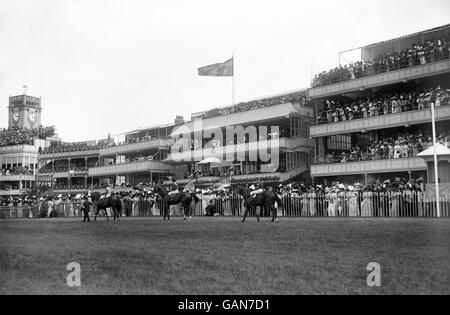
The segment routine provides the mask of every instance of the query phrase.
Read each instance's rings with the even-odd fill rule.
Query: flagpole
[[[440,210],[440,201],[439,182],[438,167],[437,150],[436,146],[437,144],[436,137],[435,116],[435,109],[433,101],[431,104],[432,127],[433,144],[434,170],[435,187],[436,193],[435,192],[437,215],[438,219],[441,215]]]
[[[233,113],[235,109],[235,84],[234,67],[235,69],[234,64],[234,52],[233,50],[232,57],[233,63],[233,67],[232,84],[232,99]]]

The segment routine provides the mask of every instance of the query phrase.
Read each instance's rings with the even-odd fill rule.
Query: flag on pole
[[[232,58],[222,63],[218,63],[198,68],[198,75],[201,76],[212,76],[221,77],[230,76],[234,76],[234,58]]]

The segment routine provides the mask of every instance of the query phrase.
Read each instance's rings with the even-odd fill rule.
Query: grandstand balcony
[[[27,193],[27,190],[23,189],[12,189],[8,190],[0,190],[0,196],[16,196],[21,195]]]
[[[141,161],[119,164],[115,164],[104,166],[90,168],[88,174],[90,176],[102,176],[122,174],[139,173],[154,171],[157,172],[169,172],[169,173],[174,171],[174,167],[164,163],[160,161],[151,161]]]
[[[294,167],[289,169],[285,172],[257,173],[241,175],[225,176],[220,177],[218,176],[210,176],[200,177],[196,179],[178,179],[177,182],[180,185],[185,185],[189,183],[193,183],[196,185],[207,185],[224,183],[241,184],[249,184],[257,182],[286,182],[295,177],[307,171],[308,169],[308,165],[306,162],[298,165]],[[171,181],[166,181],[165,184],[171,184]]]
[[[365,89],[378,87],[401,82],[433,76],[448,72],[450,71],[450,59],[440,61],[403,69],[388,72],[337,83],[329,85],[311,88],[307,92],[309,99],[315,99],[327,97],[338,94],[342,94]]]
[[[0,146],[0,153],[1,155],[6,154],[13,154],[22,153],[37,154],[38,152],[38,148],[37,150],[36,146],[30,145],[15,145],[13,146]]]
[[[40,154],[40,158],[43,159],[67,159],[78,158],[95,157],[99,156],[100,152],[100,149],[94,149],[92,150],[78,151],[62,152],[46,153]]]
[[[151,140],[134,143],[127,144],[110,147],[102,149],[101,148],[99,152],[100,156],[112,156],[122,154],[133,153],[131,152],[145,151],[153,149],[168,149],[174,143],[174,139],[155,139]]]
[[[422,158],[414,157],[409,158],[404,158],[366,161],[341,163],[329,164],[311,165],[311,177],[322,177],[344,175],[354,175],[364,174],[385,173],[404,172],[413,171],[419,171],[426,170],[427,168],[426,164]]]
[[[35,176],[33,175],[0,175],[0,182],[6,182],[4,181],[10,182],[29,181],[33,181],[35,180]]]
[[[316,125],[310,127],[310,136],[313,138],[329,136],[339,134],[347,134],[365,131],[376,130],[386,128],[399,127],[409,125],[413,125],[427,123],[431,122],[431,109],[424,109],[422,110],[417,110],[399,113],[383,115],[359,119],[350,120],[331,123]],[[443,106],[441,107],[436,107],[435,113],[436,121],[450,120],[450,106]]]
[[[307,152],[313,150],[314,146],[314,140],[304,137],[297,137],[292,139],[288,138],[284,138],[245,143],[234,145],[230,145],[207,149],[200,149],[189,151],[173,153],[169,154],[165,162],[173,164],[187,162],[198,162],[205,158],[213,156],[222,159],[228,155],[226,154],[239,153],[243,153],[261,150],[267,152],[264,150],[278,148],[281,152],[285,151],[294,152]]]

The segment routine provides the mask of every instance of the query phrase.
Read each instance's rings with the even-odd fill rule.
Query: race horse
[[[174,197],[171,197],[166,189],[160,185],[156,185],[153,190],[153,193],[158,195],[160,198],[161,211],[162,211],[164,216],[164,220],[168,219],[170,221],[170,206],[180,204],[183,209],[184,215],[184,220],[187,217],[191,218],[191,204],[193,199],[196,203],[200,200],[195,193],[184,192],[182,191],[178,192]]]
[[[103,196],[99,193],[94,193],[91,198],[95,208],[95,214],[94,221],[96,221],[96,219],[100,211],[100,210],[104,210],[107,219],[109,222],[109,217],[108,215],[107,208],[111,208],[113,212],[114,218],[114,220],[119,219],[121,215],[122,207],[122,202],[119,196],[113,195],[112,195],[108,197],[100,198]]]
[[[243,197],[244,199],[245,213],[242,222],[245,222],[249,210],[254,209],[257,219],[259,223],[259,216],[255,208],[258,206],[264,207],[264,212],[271,211],[272,213],[272,222],[278,222],[277,211],[275,207],[275,202],[277,202],[278,206],[282,208],[282,202],[280,197],[272,191],[264,190],[263,193],[258,194],[254,197],[251,196],[251,191],[239,185],[234,188],[235,193]]]

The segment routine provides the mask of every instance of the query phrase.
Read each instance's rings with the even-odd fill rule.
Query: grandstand
[[[427,181],[427,164],[416,155],[432,145],[432,132],[430,108],[432,103],[436,106],[436,129],[438,142],[449,147],[450,131],[450,64],[449,55],[450,25],[361,48],[363,73],[359,75],[347,74],[351,66],[340,72],[346,76],[333,75],[333,70],[321,76],[329,78],[319,83],[317,76],[315,86],[308,90],[308,96],[316,110],[317,116],[316,125],[310,128],[310,135],[314,139],[316,149],[315,160],[311,168],[311,175],[316,183],[331,185],[340,182],[351,184],[357,182],[367,185],[373,183],[382,183],[386,180],[393,182],[421,178]],[[387,57],[389,62],[384,62]]]
[[[138,129],[125,134],[125,142],[117,143],[110,137],[104,140],[79,143],[58,143],[51,145],[40,155],[38,180],[40,186],[45,186],[53,191],[62,193],[100,190],[104,191],[107,186],[113,185],[124,186],[137,185],[141,183],[149,184],[174,175],[180,176],[185,173],[183,168],[170,166],[162,162],[167,156],[170,146],[173,142],[169,137],[175,124],[147,127]]]
[[[232,106],[220,107],[192,114],[189,122],[180,117],[170,124],[140,128],[126,133],[124,142],[118,143],[109,137],[103,140],[72,143],[44,140],[39,160],[38,183],[60,192],[102,189],[108,185],[136,185],[140,183],[154,183],[162,179],[176,179],[182,185],[196,179],[197,185],[208,186],[225,181],[246,184],[258,181],[273,185],[295,181],[330,186],[338,182],[349,184],[360,183],[364,185],[383,182],[388,179],[394,182],[427,177],[427,165],[416,155],[431,145],[430,103],[436,106],[438,142],[448,146],[450,133],[450,65],[449,54],[450,24],[437,28],[361,48],[361,61],[318,74],[310,89],[298,90],[238,103]],[[226,137],[227,126],[256,127],[256,139],[248,134],[230,139]],[[260,155],[261,149],[273,148],[276,144],[278,164],[264,159]],[[10,119],[17,125],[19,121],[16,114],[21,98],[13,97]],[[203,163],[205,158],[217,158],[220,163]],[[220,130],[222,137],[218,139],[212,129]],[[270,126],[278,126],[278,131],[274,133]],[[195,128],[201,118],[201,130]],[[205,137],[198,140],[198,131]],[[35,120],[34,115],[29,115],[30,122]],[[228,155],[231,151],[234,155],[231,160]]]

